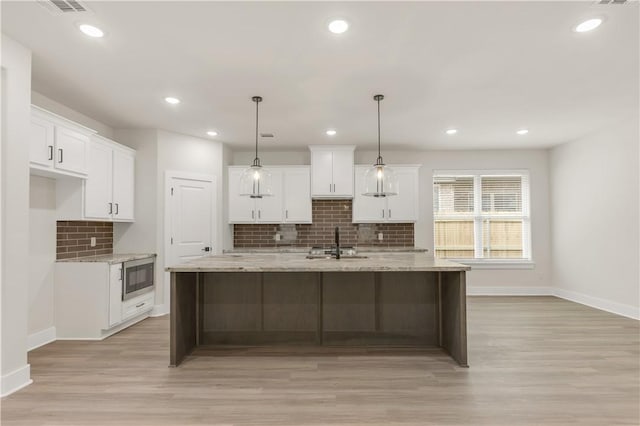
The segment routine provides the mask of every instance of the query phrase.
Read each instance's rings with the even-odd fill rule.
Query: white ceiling
[[[211,128],[219,131],[217,139],[237,148],[249,147],[254,142],[254,95],[261,95],[261,132],[274,132],[277,138],[263,142],[262,149],[286,149],[318,143],[356,144],[360,147],[373,147],[376,140],[376,105],[371,96],[379,92],[386,96],[381,105],[383,149],[468,149],[545,147],[572,140],[639,111],[639,3],[595,7],[592,2],[257,2],[86,2],[93,13],[55,16],[35,2],[2,2],[2,31],[33,50],[33,89],[112,127],[159,128],[201,137]],[[578,34],[571,27],[593,15],[605,15],[606,22],[594,32]],[[79,32],[76,23],[93,23],[108,33],[103,39],[90,39]],[[351,29],[339,36],[328,32],[327,23],[338,16],[349,20]],[[183,103],[174,107],[163,102],[164,96],[177,96]],[[443,133],[450,126],[460,130],[453,138]],[[527,136],[517,136],[514,131],[524,127],[531,130]],[[323,132],[334,127],[338,135],[330,138]]]

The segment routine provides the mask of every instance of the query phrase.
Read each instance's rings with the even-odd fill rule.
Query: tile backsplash
[[[352,224],[352,200],[312,200],[312,224],[238,224],[234,225],[234,248],[262,248],[286,246],[295,246],[300,247],[319,246],[330,247],[334,242],[334,230],[335,226],[340,226],[340,245],[351,246],[414,247],[414,223]],[[377,234],[383,232],[383,241],[377,240]],[[281,241],[274,240],[276,233],[281,235]]]
[[[113,253],[113,222],[75,221],[57,221],[57,237],[56,258],[61,259],[76,258]],[[96,238],[96,247],[90,247],[91,236]]]

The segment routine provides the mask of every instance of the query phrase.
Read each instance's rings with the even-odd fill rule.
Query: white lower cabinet
[[[126,301],[122,301],[122,263],[110,265],[106,262],[56,262],[55,267],[55,284],[54,297],[56,334],[58,339],[86,339],[91,340],[102,339],[148,316],[154,304],[155,291],[151,291]]]
[[[362,195],[364,191],[364,177],[366,170],[371,166],[357,165],[355,169],[355,193],[353,203],[353,223],[407,223],[416,222],[418,217],[419,181],[419,166],[407,165],[389,165],[397,174],[399,186],[399,191],[397,195],[383,198],[378,198]]]

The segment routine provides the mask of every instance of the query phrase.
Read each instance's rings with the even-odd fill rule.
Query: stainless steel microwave
[[[147,292],[153,291],[154,285],[154,257],[125,262],[123,264],[123,278],[122,301],[127,300]]]

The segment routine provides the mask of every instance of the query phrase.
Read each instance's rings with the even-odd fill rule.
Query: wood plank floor
[[[439,350],[409,350],[299,349],[295,354],[276,349],[234,350],[202,350],[178,368],[168,368],[168,318],[150,318],[102,342],[56,342],[29,353],[34,384],[2,400],[2,426],[27,425],[360,425],[594,425],[640,424],[639,322],[552,297],[470,297],[468,304],[470,369],[462,368]]]

